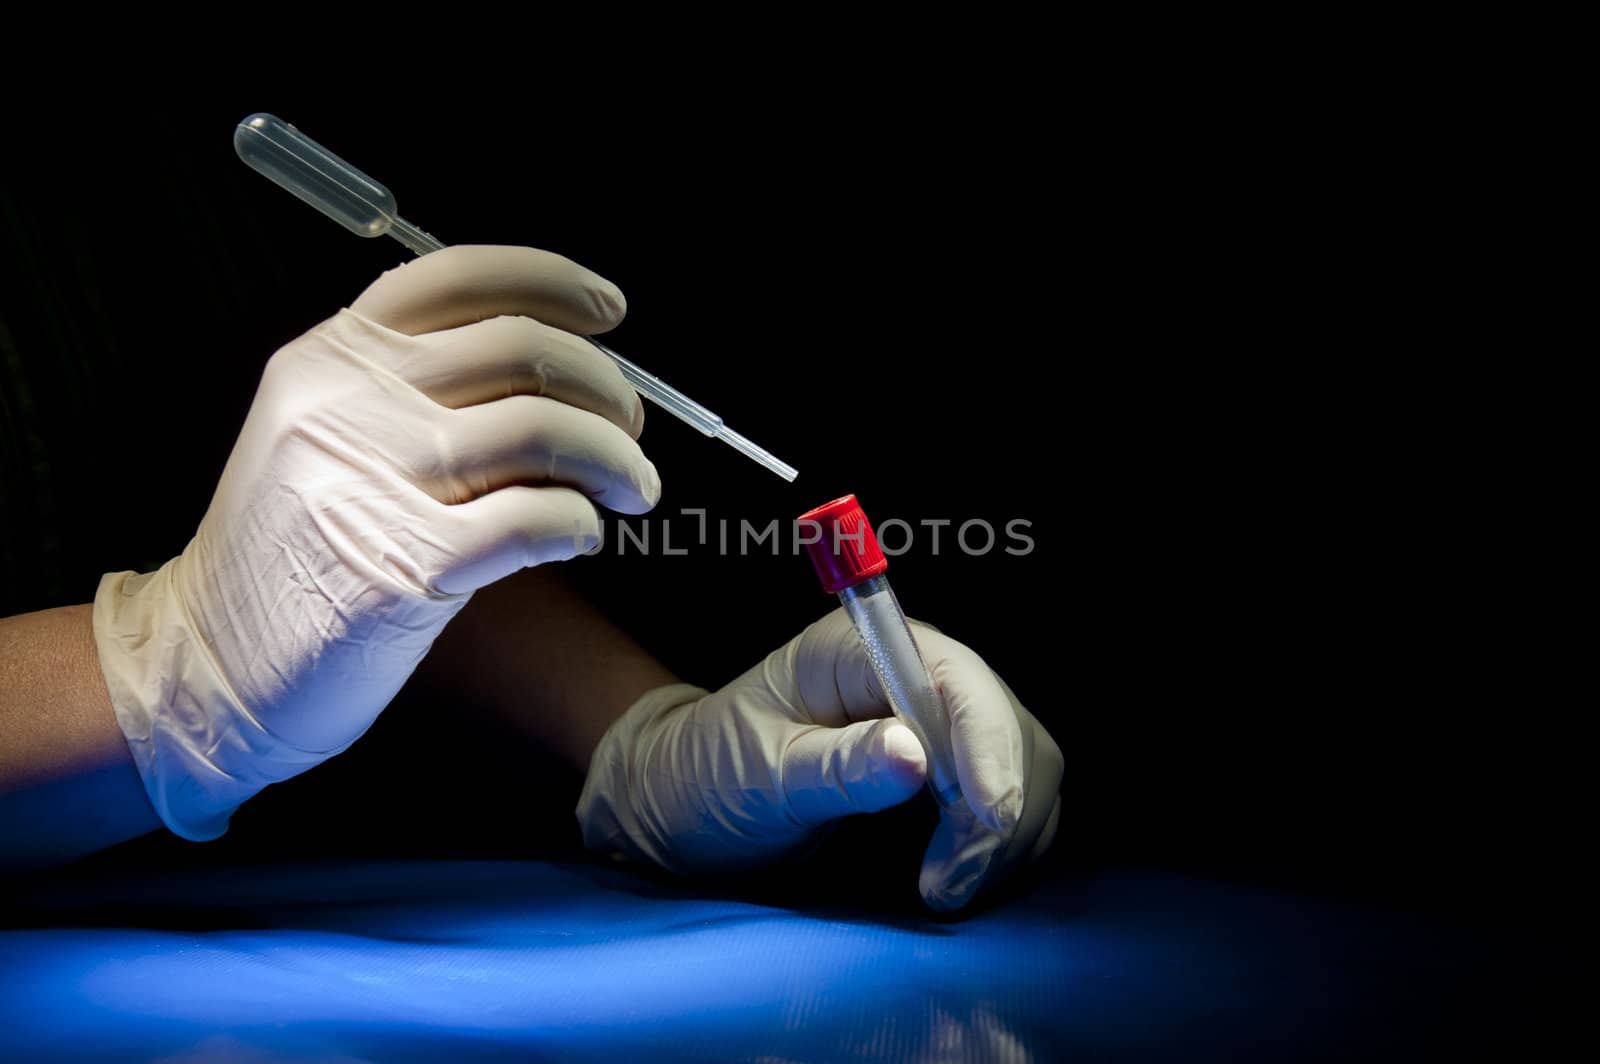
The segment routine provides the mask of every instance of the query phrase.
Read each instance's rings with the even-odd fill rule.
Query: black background
[[[1485,556],[1460,497],[1463,455],[1435,430],[1439,358],[1406,303],[1428,272],[1391,202],[1361,179],[1371,162],[1300,137],[1290,115],[1247,123],[1173,104],[1164,122],[1130,121],[1106,99],[1019,76],[975,81],[952,75],[835,93],[714,80],[613,103],[556,80],[502,97],[437,84],[386,107],[312,87],[184,92],[15,109],[0,180],[0,316],[15,346],[5,375],[5,612],[89,601],[101,572],[158,566],[192,535],[271,351],[336,310],[409,253],[391,240],[360,241],[243,167],[230,145],[234,123],[255,110],[274,111],[393,189],[404,216],[449,243],[531,244],[569,254],[621,285],[631,309],[613,344],[802,470],[791,486],[653,410],[642,442],[664,476],[660,517],[691,506],[761,525],[853,491],[875,519],[1030,520],[1032,554],[930,552],[926,532],[890,572],[905,607],[980,651],[1056,737],[1068,758],[1057,858],[1078,867],[1134,862],[1485,920],[1568,886],[1550,839],[1565,783],[1534,770],[1519,723],[1531,709],[1509,623],[1484,597]],[[350,754],[247,805],[214,853],[513,852],[570,844],[570,778],[447,707],[405,696]],[[831,606],[801,557],[617,556],[570,562],[572,577],[683,677],[724,683]],[[162,861],[197,848],[154,837],[134,850]]]

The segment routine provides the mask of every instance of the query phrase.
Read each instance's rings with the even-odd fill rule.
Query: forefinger
[[[991,829],[1002,832],[1019,820],[1023,808],[1025,755],[1020,722],[1007,693],[997,677],[974,651],[957,641],[928,628],[913,626],[914,634],[949,715],[953,751],[962,792],[975,813]]]
[[[627,311],[621,290],[603,277],[562,256],[535,248],[487,245],[455,245],[423,256],[381,275],[349,308],[391,329],[413,336],[469,324],[502,315],[525,316],[579,335],[603,333],[618,325]]]

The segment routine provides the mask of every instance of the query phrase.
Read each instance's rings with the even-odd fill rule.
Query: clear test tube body
[[[838,591],[838,597],[846,609],[865,648],[874,671],[895,715],[916,735],[928,757],[928,786],[941,806],[952,807],[963,800],[954,760],[948,711],[915,642],[906,617],[886,577],[880,574]]]

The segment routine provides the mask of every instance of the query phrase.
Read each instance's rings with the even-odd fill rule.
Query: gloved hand
[[[270,361],[209,508],[187,548],[154,574],[108,573],[98,586],[93,615],[97,650],[118,720],[158,815],[175,834],[198,841],[219,836],[236,806],[269,783],[287,778],[346,748],[369,727],[474,590],[520,568],[575,555],[599,541],[598,504],[626,513],[645,512],[659,499],[658,476],[635,442],[642,426],[641,401],[611,361],[576,335],[608,331],[626,312],[622,296],[612,284],[562,257],[528,248],[458,246],[435,252],[382,275],[355,303],[278,351]]]
[[[806,851],[836,817],[882,810],[911,797],[925,784],[926,754],[911,731],[892,717],[864,649],[845,612],[838,609],[715,694],[684,683],[645,694],[607,730],[595,751],[576,812],[586,845],[687,875],[745,869]],[[1054,741],[974,652],[929,627],[913,624],[914,637],[950,712],[959,779],[971,813],[945,809],[924,858],[918,886],[927,905],[942,911],[961,907],[982,887],[1022,861],[1042,855],[1056,834],[1064,759]]]

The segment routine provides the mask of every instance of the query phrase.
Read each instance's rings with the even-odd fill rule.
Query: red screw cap
[[[804,513],[797,522],[810,558],[826,592],[836,593],[886,571],[887,561],[864,512],[853,495],[848,495]]]

